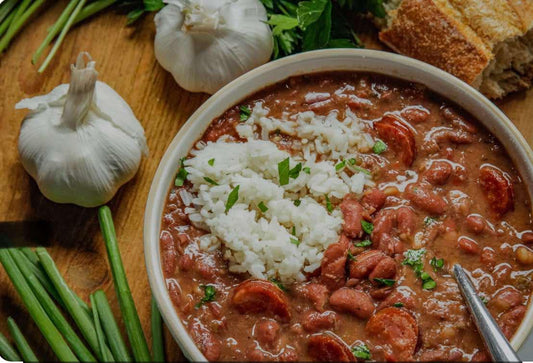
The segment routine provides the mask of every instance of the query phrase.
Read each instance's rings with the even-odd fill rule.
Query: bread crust
[[[474,83],[479,77],[491,60],[493,56],[491,51],[474,31],[464,24],[457,20],[458,14],[445,0],[404,0],[398,8],[390,13],[393,19],[389,28],[384,30],[379,34],[380,40],[398,52],[419,59],[445,70],[469,83]]]

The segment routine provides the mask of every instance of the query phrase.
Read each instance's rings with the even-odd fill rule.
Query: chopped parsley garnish
[[[480,298],[482,302],[486,305],[488,302],[489,301],[487,297],[482,295],[479,295]]]
[[[326,205],[327,210],[331,213],[333,210],[333,206],[328,196],[329,195],[325,195]]]
[[[293,245],[299,246],[300,242],[297,238],[290,238],[290,243],[295,244]]]
[[[370,235],[373,232],[374,226],[372,223],[365,220],[361,220],[361,225],[364,232]]]
[[[265,203],[261,201],[258,205],[258,207],[261,211],[262,212],[264,213],[265,212],[268,210],[268,207],[264,204]]]
[[[378,139],[374,145],[373,145],[372,149],[375,154],[380,154],[387,150],[387,146],[383,141]]]
[[[433,267],[434,271],[437,271],[443,268],[444,264],[444,259],[438,259],[435,257],[433,257],[430,261],[430,265]]]
[[[373,280],[378,283],[382,285],[389,286],[393,286],[395,284],[396,280],[392,279],[378,278],[374,278]]]
[[[426,253],[426,249],[419,249],[417,250],[407,250],[404,254],[405,260],[401,263],[404,265],[408,265],[412,267],[417,277],[419,277],[422,281],[422,285],[423,289],[430,290],[436,288],[436,283],[428,273],[424,271],[424,265],[422,259],[423,255]]]
[[[203,179],[207,182],[213,185],[220,185],[212,179],[208,177],[204,177]]]
[[[354,165],[356,164],[356,160],[355,158],[352,158],[348,159],[349,164],[353,166]]]
[[[359,247],[367,247],[371,245],[372,245],[372,241],[370,240],[365,240],[354,244],[354,246]]]
[[[352,168],[358,172],[359,172],[363,173],[367,175],[371,175],[371,172],[369,170],[356,165],[353,165]]]
[[[227,213],[233,206],[237,201],[238,199],[238,193],[240,185],[237,185],[230,193],[227,200],[225,207],[225,212]]]
[[[344,160],[335,165],[335,170],[338,171],[342,170],[346,165],[346,161]]]
[[[356,257],[349,251],[347,253],[348,260],[352,261],[356,261]]]
[[[352,353],[356,358],[361,359],[367,360],[371,359],[371,354],[369,348],[364,344],[360,344],[362,345],[355,346],[351,348]]]
[[[289,170],[289,177],[293,179],[294,179],[298,178],[299,174],[302,169],[302,164],[300,163],[299,162],[296,166]]]
[[[425,217],[424,221],[424,225],[427,226],[428,226],[437,221],[438,219],[439,218],[429,217]]]
[[[188,173],[185,168],[184,164],[184,160],[187,158],[181,158],[180,161],[180,167],[175,178],[175,183],[174,183],[176,187],[182,187],[188,175]]]
[[[434,289],[436,287],[436,283],[430,276],[428,280],[423,280],[423,286],[422,284],[423,289],[430,290]]]
[[[244,105],[243,105],[239,107],[240,113],[240,121],[242,122],[248,120],[252,112],[250,108],[248,106]]]
[[[208,163],[210,166],[213,166],[215,161],[215,159],[213,158],[209,160]]]
[[[291,232],[291,233],[294,237],[296,234],[296,228],[297,227],[293,226]]]
[[[272,278],[270,279],[269,279],[272,283],[276,285],[279,289],[285,292],[289,291],[288,290],[278,279]]]
[[[302,169],[306,174],[310,174],[311,170],[310,167],[305,167]]]
[[[301,202],[301,200],[299,199],[295,200],[293,201],[295,202],[293,202],[295,206],[298,206],[296,207],[300,206]]]
[[[195,305],[195,309],[200,307],[205,303],[210,302],[215,300],[216,290],[214,286],[210,285],[200,285],[201,288],[204,289],[204,296],[200,301],[200,302]]]
[[[282,161],[278,163],[278,169],[279,181],[280,185],[287,185],[289,182],[290,165],[289,164],[290,161],[288,157]]]
[[[399,307],[397,308],[404,307],[404,304],[401,302],[397,302],[392,305],[395,307]]]

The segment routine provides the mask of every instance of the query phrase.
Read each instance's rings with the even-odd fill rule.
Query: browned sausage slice
[[[356,360],[349,347],[339,338],[331,334],[315,334],[310,337],[308,343],[308,353],[310,357],[316,361],[329,362],[355,362]]]
[[[416,150],[415,139],[411,130],[395,116],[390,114],[385,114],[380,121],[374,123],[374,128],[377,132],[380,138],[386,142],[388,146],[398,152],[401,156],[401,160],[406,166],[410,166],[414,161]]]
[[[238,285],[235,289],[232,299],[232,303],[240,313],[269,313],[273,315],[283,322],[288,322],[290,319],[290,313],[287,298],[281,290],[271,282],[263,280],[246,280]]]
[[[485,165],[480,168],[479,181],[481,187],[488,201],[490,208],[495,212],[501,215],[505,214],[505,213],[514,209],[514,193],[513,186],[510,180],[506,177],[502,171],[494,167],[487,165]]]
[[[351,314],[361,319],[366,319],[370,317],[374,311],[374,305],[371,298],[366,293],[350,288],[344,287],[334,292],[330,297],[329,302],[332,308],[337,311]]]
[[[407,361],[412,359],[418,340],[418,325],[412,315],[402,309],[394,307],[390,307],[381,310],[371,317],[367,323],[365,329],[368,335],[374,340],[375,344],[381,345],[388,350],[388,354],[392,360],[401,361]]]

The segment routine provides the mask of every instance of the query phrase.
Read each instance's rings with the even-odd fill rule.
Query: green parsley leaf
[[[430,265],[433,267],[434,271],[437,271],[443,268],[444,264],[444,259],[438,259],[435,257],[433,257],[430,261]]]
[[[330,211],[330,214],[333,210],[334,209],[332,204],[328,196],[329,195],[325,195],[326,202],[326,206],[329,213]]]
[[[383,141],[378,139],[373,146],[372,149],[375,154],[380,154],[386,151],[388,147],[387,146]]]
[[[303,170],[306,174],[310,174],[311,170],[310,167],[304,167]]]
[[[356,358],[360,359],[367,360],[371,359],[371,354],[369,348],[364,344],[360,344],[362,345],[355,346],[351,348],[352,353]]]
[[[258,207],[261,211],[262,212],[264,213],[265,212],[268,210],[268,207],[264,204],[265,203],[261,201],[258,205]]]
[[[404,307],[404,304],[401,302],[397,302],[392,305],[395,307],[399,307],[397,308]]]
[[[367,175],[371,175],[371,172],[369,170],[356,165],[353,165],[352,167],[355,171],[363,173]]]
[[[285,292],[289,291],[288,290],[281,282],[280,280],[274,278],[270,278],[272,279],[269,279],[272,283],[276,285],[279,289]]]
[[[372,223],[365,220],[361,220],[361,224],[363,231],[369,235],[372,234],[374,227],[374,226]]]
[[[294,237],[296,234],[296,228],[297,227],[293,226],[291,232],[291,233]]]
[[[393,286],[396,282],[397,281],[393,279],[375,278],[373,280],[378,283],[382,285],[389,286]]]
[[[203,179],[207,182],[213,185],[220,185],[212,179],[208,177],[204,177]]]
[[[302,50],[306,51],[323,48],[327,46],[331,37],[332,21],[332,0],[312,0],[310,1],[325,3],[323,10],[318,19],[314,22],[308,25],[303,32],[302,41]],[[300,2],[301,4],[306,2]]]
[[[431,278],[428,279],[423,281],[423,286],[422,284],[423,289],[427,290],[431,290],[435,288],[436,286],[436,282]]]
[[[210,302],[215,300],[216,292],[216,290],[214,286],[210,285],[200,285],[201,288],[204,289],[204,296],[200,301],[200,302],[195,305],[195,309],[200,307],[205,303]]]
[[[359,247],[367,247],[371,245],[372,245],[372,241],[370,240],[365,240],[354,244],[354,246]]]
[[[487,297],[482,295],[479,295],[479,296],[481,300],[485,305],[488,304],[489,301]]]
[[[342,170],[345,166],[346,165],[346,161],[344,160],[335,165],[335,170],[338,171]]]
[[[424,225],[427,226],[428,226],[433,223],[437,221],[439,219],[437,218],[429,217],[425,217],[424,221]]]
[[[352,261],[356,261],[356,257],[349,251],[348,250],[347,255],[348,260]]]
[[[404,265],[408,265],[414,267],[418,265],[422,264],[422,258],[426,251],[425,249],[410,249],[405,252],[404,253],[404,261],[401,263]]]
[[[238,193],[240,186],[241,185],[237,185],[230,193],[227,200],[225,208],[225,212],[227,213],[233,206],[237,201],[238,199]]]
[[[143,0],[145,10],[148,11],[157,11],[163,8],[165,5],[163,2],[163,0]]]
[[[293,201],[295,202],[293,202],[295,206],[298,206],[296,207],[300,206],[301,202],[301,200],[299,199],[295,200]]]
[[[297,246],[299,246],[300,242],[297,238],[290,238],[290,243],[295,244]]]
[[[289,182],[290,164],[290,160],[291,159],[287,158],[282,161],[278,163],[278,167],[279,181],[280,185],[287,185]]]
[[[182,187],[188,175],[188,173],[185,168],[184,163],[184,161],[187,159],[185,158],[181,158],[180,161],[180,167],[175,178],[175,182],[174,183],[176,187]]]
[[[213,166],[215,161],[215,159],[213,158],[209,160],[208,163],[210,166]]]
[[[297,12],[297,16],[299,27],[304,30],[309,26],[317,21],[321,16],[324,11],[327,4],[329,0],[310,0],[308,1],[300,1],[298,5]]]
[[[348,159],[348,161],[350,165],[354,165],[356,164],[356,160],[355,158],[352,158]]]
[[[278,36],[287,30],[291,30],[298,27],[299,23],[297,18],[285,15],[274,14],[270,15],[268,23],[272,28],[272,32],[274,36]]]
[[[298,178],[299,174],[302,169],[302,164],[300,163],[299,162],[296,166],[289,170],[289,177],[293,179],[294,179]]]
[[[252,112],[250,108],[249,107],[245,105],[241,105],[239,108],[240,112],[240,121],[242,122],[248,120]]]

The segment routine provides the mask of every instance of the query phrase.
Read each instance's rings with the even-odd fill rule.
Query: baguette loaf
[[[388,17],[380,23],[382,30],[379,35],[380,40],[399,53],[425,61],[449,72],[477,88],[490,98],[500,98],[511,92],[531,87],[533,78],[533,4],[530,0],[390,0],[385,2],[385,6],[388,11]]]

